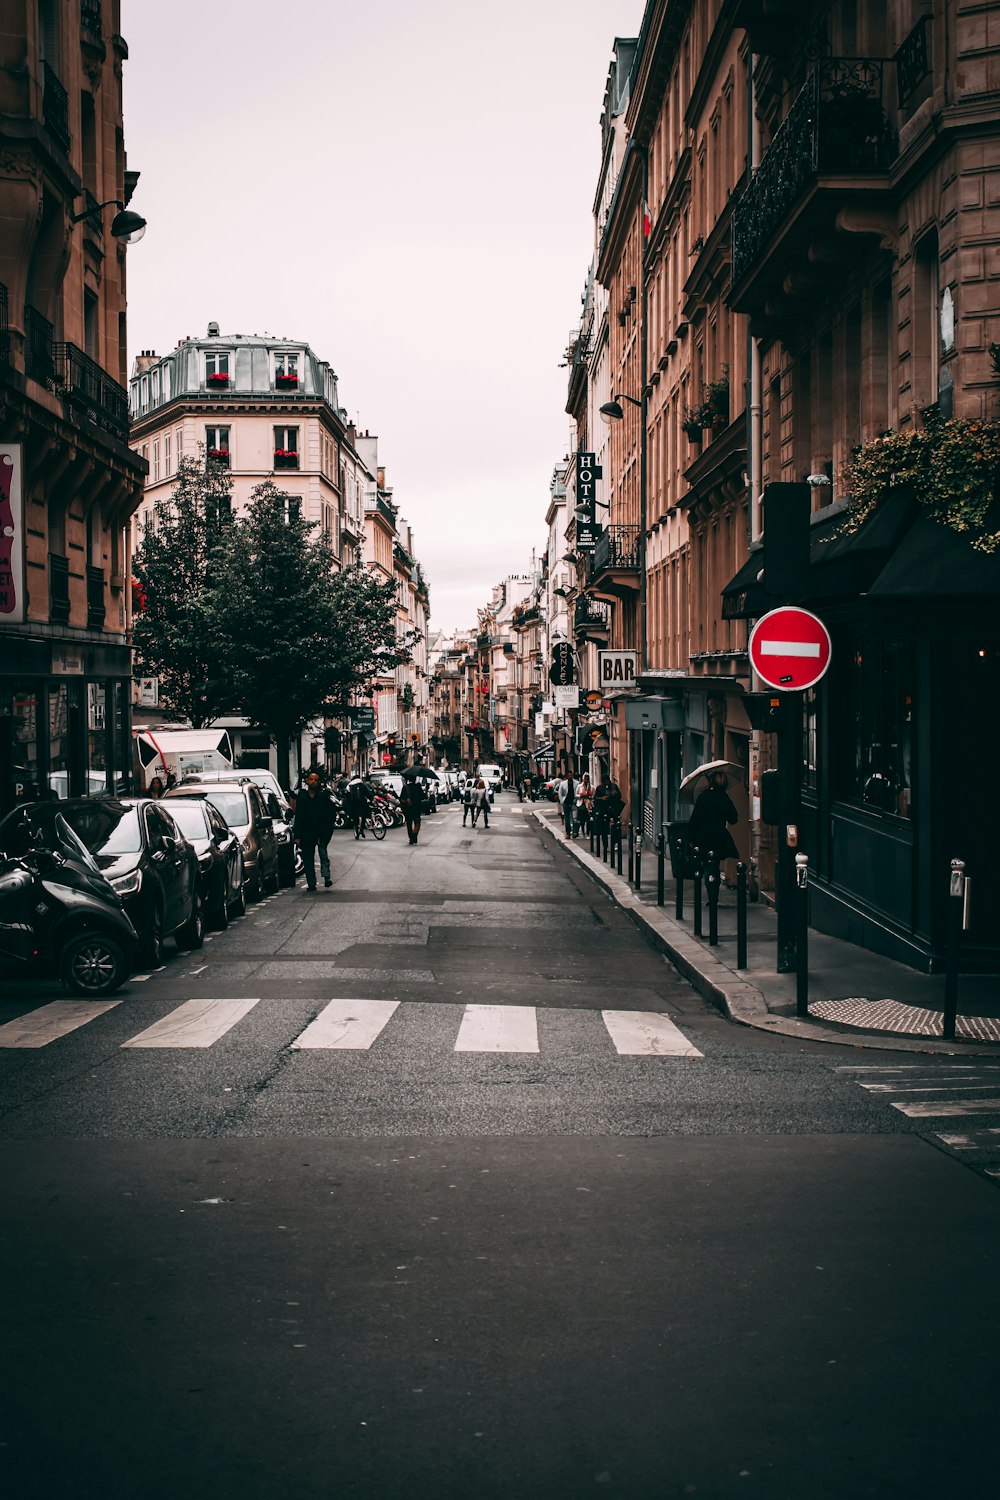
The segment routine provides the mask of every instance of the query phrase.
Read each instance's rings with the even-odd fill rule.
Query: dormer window
[[[277,389],[297,389],[299,382],[299,363],[300,357],[298,352],[274,352],[273,358],[274,366],[274,383]]]
[[[228,389],[230,378],[230,353],[226,351],[211,351],[205,353],[205,384],[207,389]]]

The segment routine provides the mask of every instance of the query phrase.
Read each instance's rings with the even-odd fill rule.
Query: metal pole
[[[808,997],[808,858],[803,852],[795,855],[796,899],[796,1013],[798,1017],[809,1017]]]
[[[680,866],[681,871],[676,878],[675,909],[675,918],[680,921],[684,919],[684,886],[683,865]]]
[[[710,851],[707,857],[706,866],[706,891],[708,903],[709,923],[709,946],[718,946],[718,907],[720,874],[718,857],[714,851]]]
[[[801,819],[801,790],[803,693],[799,691],[782,692],[780,723],[778,733],[778,774],[780,832],[776,878],[777,930],[777,971],[783,973],[797,971],[796,951],[797,915],[796,855]]]
[[[744,969],[748,967],[747,958],[747,867],[742,861],[737,864],[737,954],[736,965],[737,969]]]
[[[629,849],[628,860],[628,878],[629,884],[633,884],[634,874],[634,855],[633,832],[633,825],[631,820],[628,825],[628,845]]]
[[[665,902],[665,841],[662,830],[657,839],[657,905],[662,908]]]
[[[617,858],[617,873],[620,877],[623,872],[622,832],[622,830],[620,822],[616,822],[615,826],[616,836]]]
[[[634,883],[636,891],[640,890],[641,882],[642,848],[642,835],[640,830],[636,828],[634,836],[635,849],[634,852]]]
[[[943,1018],[943,1035],[945,1039],[954,1039],[956,1034],[959,964],[962,928],[965,912],[967,879],[964,874],[966,864],[960,859],[952,859],[950,867],[950,878],[947,920],[944,1011]]]
[[[693,932],[697,937],[702,937],[702,893],[703,889],[702,874],[702,864],[699,853],[695,849],[696,867],[693,882]]]

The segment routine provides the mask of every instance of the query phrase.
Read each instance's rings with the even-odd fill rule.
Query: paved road
[[[1000,1113],[1000,1074],[990,1067],[798,1043],[731,1026],[704,1006],[605,897],[504,798],[489,831],[463,829],[457,806],[426,820],[419,847],[335,838],[333,890],[281,892],[194,955],[177,956],[92,1016],[38,982],[5,984],[0,1005],[0,1241],[8,1296],[0,1487],[15,1497],[515,1497],[726,1495],[765,1497],[946,1496],[981,1492],[992,1482],[997,1322],[992,1294],[1000,1196],[986,1174]]]

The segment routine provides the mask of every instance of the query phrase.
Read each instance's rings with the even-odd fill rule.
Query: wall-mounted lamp
[[[84,220],[92,214],[109,206],[115,206],[120,210],[113,219],[110,228],[110,233],[112,237],[126,244],[134,244],[143,238],[148,222],[135,212],[127,209],[121,200],[114,199],[88,206],[80,214],[71,214],[70,222],[75,224]]]
[[[604,422],[609,425],[614,421],[623,420],[624,412],[620,403],[624,400],[641,408],[643,402],[624,393],[618,393],[611,400],[600,407],[599,414]]]

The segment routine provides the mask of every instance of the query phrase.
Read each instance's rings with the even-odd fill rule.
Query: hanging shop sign
[[[0,622],[19,623],[25,620],[25,595],[24,562],[25,548],[22,473],[22,445],[0,444]]]
[[[635,689],[638,670],[638,655],[637,651],[617,650],[599,650],[598,655],[599,681],[604,694],[629,691]]]

